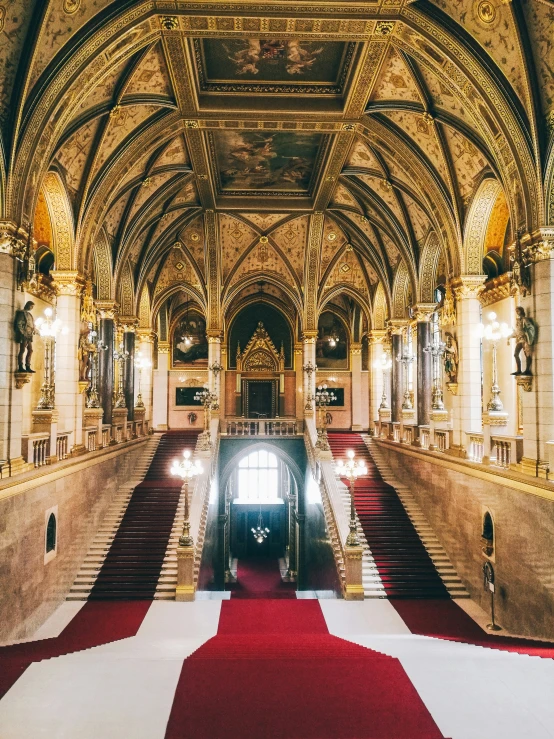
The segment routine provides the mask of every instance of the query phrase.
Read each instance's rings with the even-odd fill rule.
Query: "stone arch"
[[[428,235],[424,246],[420,265],[419,288],[419,301],[425,303],[430,303],[434,302],[434,296],[438,275],[438,269],[441,253],[441,248],[437,233],[432,230]]]
[[[376,290],[373,305],[373,323],[372,325],[373,329],[384,330],[385,328],[388,312],[387,307],[387,303],[385,291],[382,284],[379,283]]]
[[[348,285],[341,284],[334,286],[331,290],[326,293],[324,298],[318,308],[318,317],[324,310],[329,309],[325,307],[338,295],[345,294],[352,298],[360,309],[362,315],[364,315],[367,321],[368,325],[372,325],[372,307],[366,296],[363,296],[360,292]]]
[[[120,308],[120,312],[122,316],[133,316],[135,313],[134,285],[132,269],[128,260],[121,271],[118,289],[118,301]]]
[[[95,242],[92,256],[94,269],[94,279],[96,286],[96,296],[98,300],[113,300],[112,257],[110,246],[103,227],[99,232]]]
[[[55,268],[60,271],[70,271],[76,268],[74,224],[71,204],[64,185],[57,172],[50,171],[45,176],[42,188],[48,209],[52,231],[52,250],[56,258]]]
[[[151,324],[151,306],[148,286],[145,284],[142,290],[140,297],[138,310],[139,328],[150,328]]]
[[[546,176],[545,181],[546,185],[545,189],[546,195],[546,206],[545,210],[546,214],[546,221],[547,225],[554,225],[554,135],[553,135],[550,146],[550,150],[548,162],[546,170]]]
[[[411,289],[409,272],[405,263],[402,259],[398,265],[394,278],[392,302],[392,318],[397,319],[407,318],[407,308],[411,301],[410,299]]]
[[[496,179],[488,178],[482,182],[474,196],[467,219],[464,235],[462,274],[482,274],[482,264],[488,225],[491,214],[499,194],[503,193],[501,184]]]

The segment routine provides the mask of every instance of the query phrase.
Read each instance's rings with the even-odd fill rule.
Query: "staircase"
[[[409,502],[412,514],[416,516],[415,523],[410,518],[401,498],[392,486],[383,480],[361,435],[353,433],[329,433],[329,441],[334,458],[346,458],[346,450],[353,449],[357,459],[364,461],[368,469],[368,475],[357,479],[355,487],[355,504],[359,523],[369,550],[363,571],[364,590],[368,590],[365,596],[416,598],[443,598],[464,596],[465,590],[442,548],[434,536],[412,498]],[[417,525],[428,538],[426,542],[422,541]],[[435,556],[442,569],[440,574],[434,561]],[[345,491],[345,504],[348,496]]]
[[[181,493],[182,481],[170,475],[171,460],[181,456],[183,448],[195,448],[198,435],[197,431],[166,432],[162,437],[153,437],[148,444],[144,460],[135,468],[133,478],[121,486],[104,520],[70,591],[68,600],[139,600],[174,598],[177,571],[176,560],[166,555],[177,536],[174,526]]]

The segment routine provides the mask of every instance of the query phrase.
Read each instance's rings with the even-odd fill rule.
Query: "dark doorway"
[[[276,385],[275,381],[270,380],[266,381],[252,380],[246,380],[246,411],[245,415],[249,418],[275,418],[275,395]]]
[[[240,559],[254,557],[270,557],[274,559],[284,556],[286,541],[286,510],[282,500],[277,503],[265,503],[261,504],[235,501],[231,508],[231,548],[233,555]],[[268,534],[261,544],[257,542],[252,531],[258,526],[260,511],[262,515],[262,526],[269,528]]]

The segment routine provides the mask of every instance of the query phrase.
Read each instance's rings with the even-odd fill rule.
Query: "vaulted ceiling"
[[[469,216],[484,183],[491,179],[502,192],[510,227],[497,240],[510,240],[517,229],[530,231],[549,221],[545,180],[554,115],[554,3],[550,0],[380,0],[325,2],[221,2],[69,0],[0,0],[0,158],[1,218],[25,232],[41,231],[35,208],[45,198],[53,218],[66,202],[69,234],[57,237],[57,269],[83,269],[111,271],[103,285],[136,314],[145,289],[154,308],[181,285],[204,307],[213,329],[240,294],[265,275],[284,304],[294,305],[307,326],[324,303],[342,291],[356,297],[369,317],[384,299],[388,316],[404,302],[422,300],[436,279],[474,270],[464,252]]]

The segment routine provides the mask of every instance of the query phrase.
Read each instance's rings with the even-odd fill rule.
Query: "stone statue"
[[[90,335],[91,331],[87,323],[81,323],[81,327],[79,339],[78,353],[79,369],[79,381],[83,382],[90,380],[92,365],[92,355],[95,350],[95,346],[90,340]]]
[[[532,376],[531,368],[533,349],[536,339],[537,330],[534,321],[530,318],[526,316],[524,308],[519,305],[516,309],[516,324],[514,332],[516,343],[514,354],[516,365],[516,370],[512,375],[516,375]],[[520,356],[522,349],[526,360],[526,366],[523,373],[521,367],[521,358]]]
[[[17,310],[15,315],[14,324],[15,341],[19,344],[18,363],[18,372],[35,373],[31,368],[31,360],[33,352],[33,338],[36,333],[33,316],[31,312],[34,306],[33,301],[28,301],[22,310]]]
[[[448,377],[448,382],[453,383],[457,383],[457,376],[459,361],[457,341],[451,332],[445,332],[446,341],[444,351],[444,367],[445,373]]]

